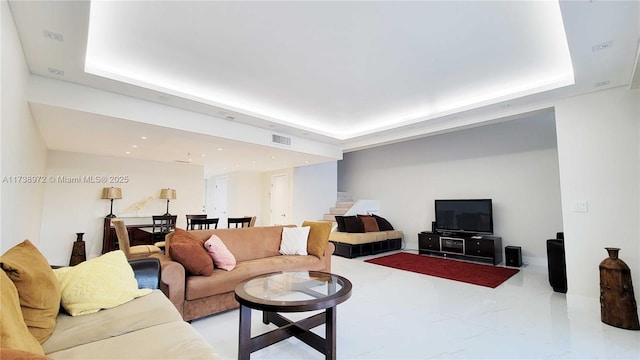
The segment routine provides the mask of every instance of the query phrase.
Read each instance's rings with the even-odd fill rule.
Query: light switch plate
[[[585,200],[581,200],[583,201],[575,201],[573,204],[573,212],[587,213],[588,211],[588,202]]]

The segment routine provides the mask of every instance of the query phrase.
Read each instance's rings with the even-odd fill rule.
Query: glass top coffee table
[[[302,272],[287,272],[273,273],[259,276],[243,281],[235,287],[235,298],[240,304],[239,337],[238,359],[249,359],[251,353],[293,336],[297,338],[325,355],[325,359],[336,359],[336,306],[345,301],[351,296],[352,285],[349,280],[341,276],[328,273],[309,271]],[[263,324],[275,324],[278,328],[251,338],[251,309],[263,310]],[[295,322],[288,319],[278,313],[314,311],[312,310],[325,310],[312,316]],[[326,333],[324,339],[310,330],[325,323]]]

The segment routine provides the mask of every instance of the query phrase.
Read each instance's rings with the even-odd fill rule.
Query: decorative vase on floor
[[[84,233],[76,233],[77,237],[76,242],[73,243],[73,246],[70,260],[69,265],[72,266],[76,265],[86,260],[85,242],[83,241],[83,237]]]
[[[627,329],[636,330],[640,329],[636,303],[633,289],[630,269],[625,262],[618,258],[619,248],[612,248],[606,247],[610,257],[603,260],[599,265],[600,279],[601,322],[617,327]]]

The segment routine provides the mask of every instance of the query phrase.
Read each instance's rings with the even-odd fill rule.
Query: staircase
[[[337,202],[335,207],[331,207],[328,214],[324,214],[323,220],[328,221],[335,221],[335,215],[344,215],[355,203],[349,194],[345,192],[338,192]]]

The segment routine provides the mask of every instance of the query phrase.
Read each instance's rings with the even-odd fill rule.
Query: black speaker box
[[[521,267],[522,265],[522,258],[521,247],[517,246],[506,246],[505,249],[505,254],[506,264],[507,266],[516,267]]]
[[[560,239],[548,239],[547,244],[548,272],[549,282],[554,291],[564,293],[566,293],[568,288],[567,284],[566,267],[564,240]]]
[[[436,222],[434,221],[432,221],[432,233],[434,233],[435,235],[436,231]]]

